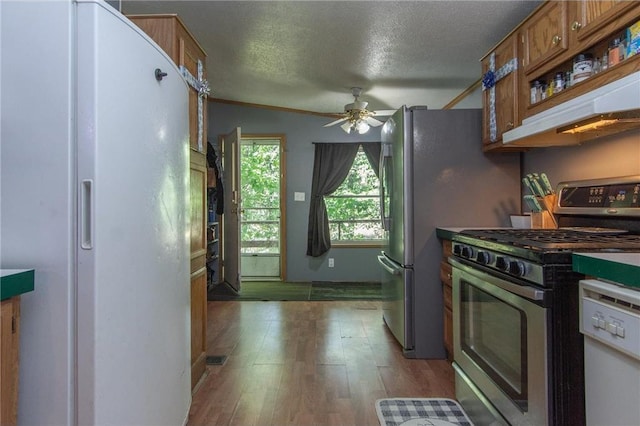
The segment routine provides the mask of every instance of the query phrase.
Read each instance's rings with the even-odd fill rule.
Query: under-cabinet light
[[[583,133],[593,131],[598,131],[614,125],[621,125],[627,127],[635,127],[636,125],[640,125],[640,110],[631,110],[622,112],[603,114],[556,129],[558,133],[570,134]]]

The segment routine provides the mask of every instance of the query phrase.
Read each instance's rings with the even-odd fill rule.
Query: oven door
[[[465,386],[456,386],[457,396],[461,403],[473,413],[481,402],[485,407],[480,412],[499,412],[511,425],[544,425],[550,422],[550,403],[548,341],[549,309],[542,306],[545,295],[540,289],[511,282],[480,270],[463,260],[449,258],[452,265],[453,293],[454,360],[456,367],[456,381],[463,380],[469,388],[478,394],[474,401],[468,394],[458,395],[458,389]]]

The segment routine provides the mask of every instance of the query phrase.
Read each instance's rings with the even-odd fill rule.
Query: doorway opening
[[[241,135],[239,159],[240,163],[240,198],[242,202],[240,220],[240,269],[243,281],[268,281],[273,280],[284,281],[286,273],[285,256],[286,252],[284,231],[285,217],[285,135]]]

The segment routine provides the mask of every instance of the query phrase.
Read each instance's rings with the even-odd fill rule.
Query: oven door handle
[[[511,293],[524,297],[530,300],[540,301],[544,300],[544,292],[529,286],[525,286],[514,284],[499,278],[483,272],[469,266],[465,264],[453,257],[449,257],[449,262],[452,266],[461,270],[469,274],[477,277],[486,282],[490,282],[491,284]]]

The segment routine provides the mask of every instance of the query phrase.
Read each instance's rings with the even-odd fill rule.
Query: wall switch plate
[[[294,192],[294,200],[297,201],[305,201],[305,193],[303,192]]]
[[[329,258],[328,261],[328,266],[329,268],[333,268],[334,266],[334,258]]]

